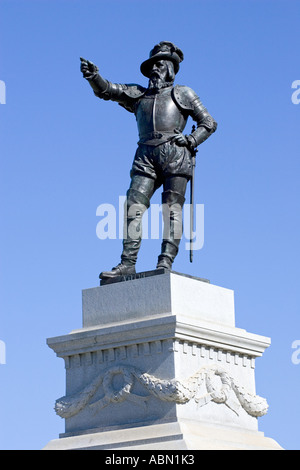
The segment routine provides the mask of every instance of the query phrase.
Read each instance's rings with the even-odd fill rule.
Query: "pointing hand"
[[[83,74],[84,78],[89,79],[93,77],[99,70],[97,66],[90,61],[80,57],[81,63],[80,69]]]

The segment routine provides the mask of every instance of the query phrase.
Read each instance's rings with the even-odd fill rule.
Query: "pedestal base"
[[[45,449],[224,449],[250,449],[281,448],[273,440],[265,438],[258,430],[257,419],[268,411],[267,401],[255,394],[255,361],[270,344],[269,338],[248,333],[244,330],[235,327],[234,301],[233,291],[216,286],[202,280],[177,273],[167,272],[118,282],[83,291],[83,328],[64,336],[49,339],[48,344],[66,363],[66,395],[57,400],[55,407],[57,414],[65,419],[65,433],[57,440],[50,442]]]
[[[181,420],[173,423],[157,424],[116,430],[96,432],[92,433],[66,437],[50,441],[44,450],[128,450],[132,451],[163,450],[173,451],[188,450],[283,450],[273,439],[266,438],[262,432],[253,432],[226,427],[205,425],[198,422]]]

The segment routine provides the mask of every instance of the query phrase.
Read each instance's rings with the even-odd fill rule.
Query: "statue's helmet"
[[[140,67],[142,74],[148,78],[150,77],[151,70],[154,63],[159,60],[169,60],[173,62],[175,74],[178,72],[180,63],[184,58],[183,52],[176,46],[172,43],[168,41],[163,41],[158,44],[154,46],[154,48],[150,51],[149,58],[142,63]]]

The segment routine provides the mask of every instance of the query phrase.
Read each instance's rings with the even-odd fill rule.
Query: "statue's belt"
[[[176,131],[163,131],[161,132],[156,131],[149,133],[138,136],[140,137],[139,144],[147,143],[151,141],[155,141],[166,142],[176,135]]]

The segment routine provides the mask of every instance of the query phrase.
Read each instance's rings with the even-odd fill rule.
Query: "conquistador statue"
[[[141,222],[144,211],[150,206],[150,200],[156,189],[163,185],[162,204],[170,208],[169,217],[164,218],[164,233],[161,250],[156,267],[170,270],[177,254],[182,233],[177,226],[181,226],[182,208],[184,203],[187,183],[191,177],[192,167],[191,160],[196,148],[216,130],[217,125],[194,91],[186,86],[174,85],[175,76],[183,59],[183,52],[171,42],[162,41],[151,50],[149,58],[142,63],[140,68],[143,75],[150,79],[148,88],[133,84],[114,84],[100,76],[98,67],[91,62],[81,58],[81,70],[85,79],[89,82],[96,96],[102,99],[115,101],[130,112],[135,114],[139,136],[138,146],[131,169],[131,183],[127,193],[127,208],[125,212],[125,224],[130,225],[130,230],[124,230],[123,249],[120,263],[110,271],[102,272],[99,277],[104,280],[127,274],[135,274],[135,266],[142,236]],[[196,129],[189,135],[183,134],[189,115],[196,122]]]

